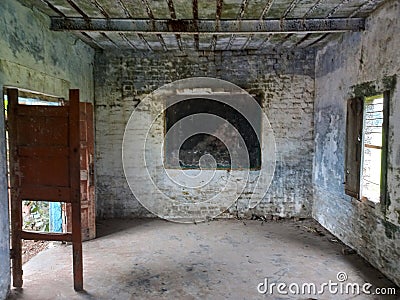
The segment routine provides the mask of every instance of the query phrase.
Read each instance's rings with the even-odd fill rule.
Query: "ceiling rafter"
[[[179,51],[183,51],[184,50],[181,36],[180,34],[176,34],[176,39],[178,46],[178,48],[181,50]]]
[[[102,36],[111,42],[113,45],[114,46],[118,49],[119,48],[117,44],[118,43],[116,43],[104,32],[100,32],[101,37]]]
[[[235,41],[236,35],[234,34],[233,33],[230,37],[228,42],[225,48],[225,50],[230,50],[232,46],[234,39]]]
[[[304,18],[305,18],[315,12],[324,0],[318,0],[307,12],[304,16]],[[348,0],[342,0],[339,4],[334,7],[326,16],[325,19],[329,18],[344,4],[350,1]],[[297,43],[294,45],[297,46],[300,44],[305,42],[310,36],[308,33],[306,36]],[[322,38],[325,38],[326,36],[327,35],[323,35]],[[314,42],[310,44],[308,45],[313,45],[314,43]]]
[[[369,0],[364,3],[352,13],[350,14],[349,18],[351,18],[355,16],[366,7],[373,2],[373,0]]]
[[[90,35],[83,31],[79,32],[77,34],[81,39],[92,47],[96,49],[99,49],[104,50],[104,46],[103,48],[94,38],[93,39]],[[62,12],[50,2],[47,0],[40,0],[41,2],[45,4],[52,10],[62,17],[66,18],[66,15]],[[87,16],[86,14],[77,10],[83,17]],[[69,3],[70,5],[72,4],[70,3]]]
[[[274,0],[268,0],[265,5],[263,9],[261,14],[260,15],[259,20],[263,20],[264,18],[268,13],[273,4]],[[248,45],[249,44],[251,39],[252,39],[254,35],[253,34],[248,37],[249,38],[245,41],[244,45]],[[269,39],[268,36],[260,46],[260,47]],[[246,49],[247,46],[243,48]]]
[[[119,33],[119,34],[121,37],[132,49],[137,50],[137,48],[128,38],[124,33]]]
[[[220,21],[222,13],[223,4],[223,0],[216,0],[216,5],[215,24],[215,31],[219,30],[220,28]],[[212,51],[214,51],[216,47],[217,41],[217,35],[213,34],[212,39],[210,46]],[[196,23],[198,23],[197,21]]]
[[[292,0],[292,1],[282,16],[282,19],[285,19],[292,10],[293,10],[300,0]]]
[[[195,30],[198,30],[197,23],[198,18],[199,20],[198,13],[198,0],[193,0],[192,3],[192,8],[193,18],[195,26]],[[199,35],[195,33],[194,38],[195,49],[199,50]]]
[[[263,9],[260,15],[259,19],[260,21],[263,20],[265,15],[267,15],[268,12],[272,6],[274,0],[268,0]],[[245,50],[250,42],[254,35],[255,34],[251,34],[247,39],[242,47],[243,50]]]
[[[268,0],[265,5],[260,17],[260,19],[263,19],[268,13],[270,9],[271,8],[274,1],[275,0]]]
[[[171,19],[177,20],[176,19],[176,13],[174,5],[173,0],[167,0],[168,7],[170,12]],[[183,51],[182,43],[180,34],[175,34],[175,38],[177,43],[180,50],[181,51]]]
[[[109,19],[110,17],[106,10],[95,0],[90,0],[90,1],[100,12],[105,18]]]
[[[247,40],[246,40],[241,48],[243,50],[245,50],[249,44],[254,35],[255,34],[250,34],[247,38]]]
[[[317,0],[317,1],[306,13],[303,17],[303,18],[307,18],[310,15],[316,11],[323,1],[326,1],[324,0]]]
[[[242,46],[241,49],[242,50],[246,50],[246,49],[250,43],[252,39],[253,35],[250,35]]]
[[[176,14],[174,6],[173,0],[166,0],[167,2],[167,3],[170,13],[172,19],[176,19]]]
[[[269,42],[272,37],[272,34],[269,34],[259,46],[259,49],[263,49],[264,48],[266,43]]]
[[[223,6],[223,0],[217,0],[216,3],[217,3],[216,6],[216,18],[215,18],[218,22],[221,18]]]
[[[93,38],[85,32],[80,32],[81,38],[90,45],[94,48],[100,49],[103,50],[105,49]]]
[[[242,0],[239,11],[238,10],[237,19],[239,22],[243,17],[248,4],[249,0]],[[232,46],[235,39],[236,39],[236,35],[234,34],[233,33],[230,37],[229,41],[225,49],[226,50],[230,50]],[[245,43],[247,42],[246,40]]]
[[[155,20],[141,19],[94,19],[86,20],[83,18],[73,18],[51,17],[51,29],[57,31],[98,31],[131,32],[157,34],[158,35],[165,33],[192,34],[231,34],[278,33],[313,32],[332,32],[361,31],[365,29],[365,19],[361,18],[336,18],[314,19],[287,19],[283,20],[279,19],[251,20],[246,19],[241,21],[233,20],[197,20],[195,25],[193,20],[182,20],[160,19]]]
[[[326,18],[330,18],[332,16],[345,4],[349,3],[350,0],[343,0],[338,4],[327,14]]]
[[[70,6],[74,8],[79,14],[83,16],[83,18],[88,19],[89,19],[89,16],[81,9],[80,8],[73,0],[66,0]]]
[[[143,35],[144,34],[138,33],[138,36],[142,42],[149,51],[153,51],[152,47],[151,46],[147,41]]]
[[[313,43],[308,44],[309,47],[310,45],[310,47],[318,43],[324,39],[330,34],[326,33],[324,34],[319,38],[312,42]]]
[[[307,33],[304,37],[297,42],[294,46],[298,46],[300,45],[307,40],[308,40],[311,35],[310,33]]]
[[[238,11],[237,19],[240,20],[242,19],[245,13],[245,11],[248,5],[250,0],[242,0],[242,2],[240,6],[239,13]]]
[[[217,42],[217,35],[213,35],[212,38],[210,45],[210,49],[213,51],[215,51]]]
[[[125,15],[129,18],[133,18],[132,15],[129,10],[126,6],[124,2],[121,0],[117,0],[117,2],[119,5],[123,10]]]
[[[146,9],[146,11],[148,15],[148,17],[152,20],[154,20],[155,19],[151,8],[147,0],[141,0],[144,5]]]
[[[50,2],[47,0],[40,0],[44,3],[51,9],[58,14],[63,17],[66,17],[66,15],[62,12]]]
[[[155,26],[155,18],[152,10],[149,3],[148,4],[148,0],[141,0],[144,5],[145,5],[146,11],[153,25],[154,28]],[[158,32],[157,36],[160,43],[164,51],[168,51],[168,48],[167,48],[164,40],[161,34],[159,33]]]
[[[293,35],[287,42],[286,48],[291,49],[295,48],[302,44],[308,40],[312,34],[308,33],[306,34],[301,36],[299,35]]]
[[[288,33],[290,34],[287,34],[282,38],[280,42],[280,46],[282,46],[285,42],[289,41],[287,40],[293,36],[293,33]]]
[[[161,35],[162,34],[157,34],[157,36],[164,51],[167,52],[168,50],[167,46],[164,40]]]

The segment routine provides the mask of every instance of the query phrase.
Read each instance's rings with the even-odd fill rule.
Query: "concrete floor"
[[[348,279],[345,283],[370,283],[377,287],[395,287],[384,276],[355,254],[345,255],[342,250],[344,246],[313,221],[260,221],[222,220],[198,224],[178,224],[155,219],[130,221],[124,220],[101,221],[98,228],[99,238],[84,243],[84,279],[85,293],[75,293],[72,287],[71,246],[58,245],[42,252],[24,265],[24,290],[13,290],[9,299],[144,299],[398,299],[398,297],[363,295],[331,295],[327,291],[322,295],[279,295],[275,289],[273,295],[257,293],[257,285],[268,277],[268,283],[274,282],[322,284],[329,281],[338,282],[337,277],[338,272],[346,272]]]

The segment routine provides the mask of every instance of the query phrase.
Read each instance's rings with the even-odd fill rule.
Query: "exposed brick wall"
[[[372,264],[400,285],[400,135],[400,59],[398,53],[400,42],[399,34],[400,26],[399,16],[400,12],[400,5],[398,1],[390,1],[366,20],[368,30],[362,33],[348,33],[318,52],[316,62],[315,140],[314,187],[315,193],[313,209],[313,216],[324,226],[346,243],[355,249]],[[378,203],[374,209],[368,203],[352,199],[344,193],[344,163],[346,128],[346,101],[354,95],[354,86],[369,83],[379,89],[387,77],[397,76],[397,83],[392,92],[390,103],[388,154],[388,190],[389,204],[385,207]]]
[[[274,131],[277,147],[277,162],[275,175],[269,191],[260,204],[253,211],[248,211],[246,196],[244,194],[225,216],[249,216],[253,213],[263,215],[298,216],[310,216],[312,201],[313,116],[314,82],[314,52],[283,52],[277,51],[269,54],[246,52],[193,53],[182,57],[177,53],[160,54],[152,53],[98,53],[96,57],[95,69],[96,79],[95,111],[96,125],[96,151],[97,201],[98,217],[131,217],[151,215],[134,198],[125,180],[121,160],[122,140],[126,124],[136,105],[151,92],[165,84],[184,78],[202,76],[218,78],[234,83],[262,100],[262,104]]]

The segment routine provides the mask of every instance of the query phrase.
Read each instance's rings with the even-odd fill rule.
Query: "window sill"
[[[373,208],[376,208],[379,204],[381,202],[377,201],[373,201],[369,199],[366,197],[362,197],[360,201]]]

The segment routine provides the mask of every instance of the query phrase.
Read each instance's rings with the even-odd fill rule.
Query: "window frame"
[[[362,184],[363,160],[364,145],[365,103],[365,99],[375,95],[383,94],[383,112],[381,162],[380,191],[379,203],[386,205],[387,195],[387,177],[388,141],[389,119],[389,108],[390,90],[382,91],[370,91],[369,93],[365,93],[361,96],[348,99],[347,104],[346,132],[345,157],[345,193],[353,198],[361,201],[363,197],[361,188]]]

